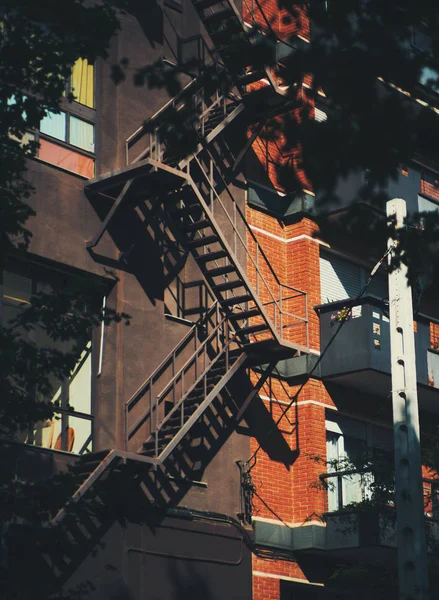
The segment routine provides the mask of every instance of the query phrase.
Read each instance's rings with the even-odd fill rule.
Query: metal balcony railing
[[[319,477],[323,484],[328,489],[328,512],[334,512],[349,508],[355,509],[356,504],[369,501],[373,501],[376,508],[379,508],[377,500],[374,499],[374,485],[376,481],[376,476],[374,470],[370,469],[348,469],[341,471],[337,471],[321,474]],[[425,516],[434,519],[439,519],[439,479],[423,478],[424,494],[424,504]],[[393,508],[394,504],[391,498],[394,492],[391,486],[386,491],[386,495],[389,499],[384,502],[382,508]]]

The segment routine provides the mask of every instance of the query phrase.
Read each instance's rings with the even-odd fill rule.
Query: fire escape
[[[126,141],[126,166],[89,181],[85,190],[89,198],[102,195],[114,201],[99,231],[87,246],[91,251],[122,212],[135,210],[146,226],[157,204],[164,210],[163,235],[193,257],[213,299],[211,305],[173,350],[126,403],[126,450],[79,460],[82,482],[71,501],[76,504],[100,480],[137,456],[141,463],[179,477],[189,476],[196,462],[196,453],[190,451],[203,428],[211,432],[211,446],[225,428],[240,421],[249,405],[264,383],[278,360],[308,352],[307,295],[281,282],[249,225],[243,209],[236,200],[231,183],[233,173],[243,156],[242,150],[236,155],[227,138],[227,133],[236,124],[244,131],[262,117],[257,106],[269,107],[270,114],[285,110],[285,98],[277,84],[276,73],[271,66],[253,67],[251,60],[255,40],[231,0],[192,0],[215,48],[213,68],[233,82],[225,92],[214,90],[202,72]],[[184,114],[190,101],[190,110],[185,123],[196,139],[190,154],[177,151],[169,124],[178,114]],[[235,378],[254,366],[250,389],[237,402],[233,389]],[[69,513],[63,508],[53,522],[58,525]]]

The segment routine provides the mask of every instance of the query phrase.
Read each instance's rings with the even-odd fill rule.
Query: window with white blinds
[[[322,253],[320,259],[321,302],[323,304],[349,298],[355,298],[361,291],[370,274],[362,267],[342,258],[326,253]],[[381,276],[376,275],[367,288],[366,295],[372,295],[383,299],[388,297],[387,282],[386,278]]]

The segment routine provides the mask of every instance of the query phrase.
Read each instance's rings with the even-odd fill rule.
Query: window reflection
[[[25,443],[55,450],[59,450],[81,454],[92,450],[93,419],[91,390],[92,374],[92,344],[90,338],[77,343],[52,340],[41,327],[37,327],[32,331],[20,331],[23,338],[41,348],[57,349],[63,352],[71,352],[77,347],[75,365],[69,376],[61,382],[53,376],[51,396],[39,397],[36,401],[51,402],[57,407],[52,419],[47,419],[31,426],[28,431],[18,435],[17,439]],[[1,275],[0,322],[3,326],[8,327],[21,310],[28,305],[31,295],[42,289],[42,283],[31,277],[5,270]]]

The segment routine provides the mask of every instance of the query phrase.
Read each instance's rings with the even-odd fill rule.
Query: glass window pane
[[[1,307],[1,324],[5,327],[11,326],[11,321],[19,315],[21,310],[19,306],[14,306],[9,304],[3,303]],[[24,330],[21,326],[19,329],[15,328],[15,331],[19,332],[23,337],[25,339],[29,339],[29,333]]]
[[[91,342],[89,342],[79,358],[70,379],[69,394],[69,403],[75,411],[91,414]]]
[[[71,86],[72,92],[76,101],[89,107],[94,109],[94,65],[88,63],[87,59],[79,58],[72,67]]]
[[[84,121],[73,116],[70,116],[70,137],[69,141],[71,144],[90,152],[94,152],[94,126]]]
[[[49,135],[60,140],[66,141],[66,113],[55,114],[49,112],[42,120],[40,124],[40,131],[45,134]]]
[[[38,157],[42,160],[55,165],[84,176],[91,179],[94,175],[94,159],[80,154],[79,153],[50,142],[46,140],[41,139]]]
[[[79,418],[77,417],[69,416],[68,421],[68,430],[69,434],[68,441],[70,445],[69,451],[79,454],[83,454],[86,450],[91,451],[92,449],[92,422],[88,420]]]
[[[29,301],[32,294],[32,279],[6,271],[3,271],[3,297],[20,301]]]

